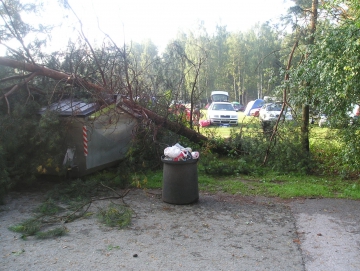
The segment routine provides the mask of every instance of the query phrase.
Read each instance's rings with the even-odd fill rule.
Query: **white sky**
[[[149,38],[162,50],[168,42],[176,37],[179,31],[187,32],[196,29],[200,21],[204,21],[205,28],[210,35],[214,32],[216,25],[226,26],[229,32],[245,31],[259,22],[261,23],[272,19],[276,20],[281,14],[285,14],[289,4],[281,0],[67,0],[70,4],[82,21],[85,33],[90,40],[98,38],[101,43],[103,35],[98,30],[98,20],[102,30],[109,35],[121,46],[125,39],[126,44],[131,41],[141,42]],[[53,37],[53,46],[66,46],[69,38],[74,35],[74,28],[78,23],[72,14],[65,20],[61,19],[62,13],[57,4],[57,0],[47,0],[47,12],[42,18],[43,24],[56,24],[63,23],[61,29]]]

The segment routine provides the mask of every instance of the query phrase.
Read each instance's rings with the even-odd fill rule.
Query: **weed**
[[[9,227],[9,231],[10,230],[14,232],[21,233],[23,237],[24,236],[31,236],[36,234],[41,228],[41,223],[38,219],[34,218],[31,218],[26,220],[21,223]]]
[[[120,246],[117,246],[109,245],[107,248],[108,251],[110,251],[114,249],[120,249]]]
[[[123,228],[130,224],[131,220],[132,213],[130,209],[127,207],[123,205],[119,205],[112,203],[111,202],[106,209],[100,209],[97,215],[99,220],[103,223],[108,226],[113,227]]]
[[[12,254],[16,256],[18,256],[24,253],[26,251],[23,249],[19,251],[13,251]]]

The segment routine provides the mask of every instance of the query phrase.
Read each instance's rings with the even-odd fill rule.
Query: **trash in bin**
[[[198,159],[199,157],[199,152],[195,151],[193,152],[191,148],[187,147],[185,148],[178,143],[170,147],[165,148],[164,152],[165,158],[163,158],[167,160],[178,161],[184,161],[192,159]]]
[[[199,156],[199,152],[195,151],[193,152],[191,148],[184,148],[179,144],[164,149],[164,156],[160,157],[163,163],[163,185],[162,198],[164,202],[175,204],[188,204],[196,202],[199,198],[198,183],[197,164]]]

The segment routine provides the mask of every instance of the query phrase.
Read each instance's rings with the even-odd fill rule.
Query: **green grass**
[[[200,133],[207,135],[212,134],[210,135],[215,135],[221,137],[226,138],[230,137],[231,131],[240,131],[240,129],[244,132],[257,132],[261,130],[261,127],[259,121],[257,117],[245,116],[243,112],[238,112],[238,122],[239,122],[238,126],[227,127],[219,126],[214,126],[200,127]],[[206,119],[206,110],[202,110],[202,119]]]
[[[107,208],[101,209],[98,212],[97,216],[100,221],[106,225],[110,227],[114,227],[123,228],[130,224],[131,220],[132,213],[130,208],[124,205],[121,205],[112,203],[107,206]]]
[[[309,197],[322,198],[337,198],[360,199],[360,181],[348,180],[343,180],[339,178],[331,177],[317,177],[306,175],[277,175],[272,172],[264,176],[247,176],[249,175],[224,177],[218,176],[216,177],[207,175],[201,172],[198,172],[199,191],[204,192],[212,193],[221,192],[232,194],[238,194],[246,196],[261,196],[287,198]],[[143,188],[162,189],[162,170],[147,173],[147,183]]]

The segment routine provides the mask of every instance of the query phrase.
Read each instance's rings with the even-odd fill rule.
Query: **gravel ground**
[[[31,216],[31,210],[41,202],[43,193],[26,192],[9,194],[6,205],[0,207],[0,270],[163,270],[342,270],[360,270],[360,229],[359,218],[360,202],[341,200],[317,200],[313,199],[284,201],[265,198],[252,198],[219,194],[213,195],[201,194],[198,203],[186,205],[174,205],[163,202],[161,198],[161,190],[132,190],[125,198],[126,203],[130,205],[134,212],[131,225],[127,228],[121,230],[107,227],[98,222],[94,216],[66,224],[69,231],[66,236],[45,240],[30,238],[24,242],[18,233],[10,232],[7,228]],[[95,204],[91,207],[94,212],[100,206]],[[103,205],[108,203],[98,202]]]

